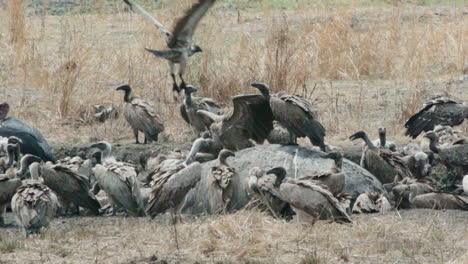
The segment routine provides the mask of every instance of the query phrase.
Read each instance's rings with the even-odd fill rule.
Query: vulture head
[[[6,149],[7,149],[8,158],[8,162],[7,167],[9,168],[12,166],[14,161],[18,161],[19,157],[19,155],[17,155],[17,149],[19,148],[18,144],[8,144]]]
[[[192,45],[191,48],[191,53],[193,54],[199,52],[203,52],[203,51],[200,46],[196,45]]]
[[[6,119],[9,112],[10,107],[8,103],[5,102],[0,104],[0,120],[2,120]]]
[[[438,137],[435,132],[431,131],[430,131],[426,133],[425,133],[423,137],[428,138],[430,140],[430,144],[429,146],[431,151],[435,153],[439,153],[439,150],[437,146],[436,145],[438,141]]]
[[[106,141],[102,141],[95,143],[91,145],[90,144],[90,148],[96,148],[102,151],[102,157],[105,158],[109,157],[112,150],[112,147],[110,143]]]
[[[349,137],[350,140],[354,140],[359,138],[363,139],[367,136],[365,132],[364,131],[361,131],[357,132]]]
[[[23,144],[23,141],[19,138],[14,136],[10,136],[8,139],[8,144]]]
[[[224,149],[222,150],[221,150],[218,156],[218,161],[219,159],[220,164],[226,164],[226,159],[229,157],[235,157],[235,153],[229,150],[225,149]]]
[[[341,152],[338,152],[337,151],[333,152],[327,153],[326,158],[329,158],[334,160],[335,164],[335,168],[341,171],[342,166],[343,162],[343,156]]]
[[[419,172],[419,174],[423,177],[427,176],[430,172],[431,166],[429,161],[429,157],[426,153],[422,152],[419,152],[414,155],[416,162],[416,166]]]
[[[131,92],[132,90],[130,86],[131,85],[125,84],[123,85],[122,85],[116,88],[116,91],[123,91],[125,92],[124,101],[126,102],[130,102],[132,100],[131,96]]]
[[[96,151],[92,153],[90,157],[93,161],[93,164],[95,159],[95,164],[103,164],[102,163],[102,153],[103,155],[102,151]]]
[[[21,160],[21,166],[20,170],[16,173],[16,176],[21,179],[25,179],[25,175],[29,167],[32,163],[36,162],[38,163],[42,161],[41,158],[38,157],[30,154],[27,154],[23,156]]]
[[[278,167],[271,169],[265,173],[268,175],[268,174],[272,174],[276,176],[276,180],[274,184],[275,187],[279,187],[279,186],[283,181],[285,178],[287,173],[285,169],[282,167]]]
[[[258,83],[254,82],[255,83],[251,83],[251,86],[258,89],[262,94],[265,98],[269,98],[270,94],[270,90],[268,86],[266,84],[262,83]]]
[[[188,84],[189,85],[187,85],[184,87],[183,87],[185,94],[190,94],[198,91],[198,89],[197,88],[193,86]]]

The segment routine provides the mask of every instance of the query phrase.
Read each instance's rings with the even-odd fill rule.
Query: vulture
[[[352,222],[351,219],[342,203],[328,190],[328,188],[314,181],[306,180],[297,180],[290,178],[285,179],[286,172],[283,167],[277,167],[268,171],[267,174],[273,174],[277,176],[277,179],[283,179],[281,182],[276,182],[279,187],[278,189],[280,198],[289,204],[297,215],[299,220],[305,222],[315,222],[316,219],[325,220],[330,219],[335,221],[348,223]]]
[[[127,84],[115,88],[117,91],[121,90],[125,92],[124,99],[124,108],[123,110],[125,118],[132,128],[135,136],[136,144],[140,144],[139,143],[138,135],[139,131],[143,132],[145,137],[144,142],[145,144],[149,142],[156,141],[158,140],[158,135],[164,130],[164,126],[160,117],[158,113],[155,108],[145,101],[141,99],[132,96],[132,91],[131,87]]]
[[[434,132],[430,131],[430,132],[425,133],[424,137],[429,139],[430,143],[429,147],[432,152],[438,155],[438,159],[450,170],[455,173],[456,177],[461,177],[467,173],[468,173],[468,143],[464,143],[451,145],[447,145],[443,147],[438,147],[438,137]]]
[[[174,174],[181,170],[185,168],[196,160],[196,156],[202,147],[206,147],[207,144],[205,139],[199,138],[194,141],[191,149],[189,153],[185,159],[181,156],[169,157],[165,159],[161,160],[159,164],[152,166],[148,168],[145,181],[150,185],[153,186],[157,183],[162,184],[170,177]]]
[[[35,233],[39,233],[44,228],[48,227],[49,223],[55,215],[59,206],[59,202],[57,197],[53,191],[45,185],[39,182],[39,164],[36,162],[30,165],[30,169],[32,180],[26,180],[21,187],[19,187],[15,195],[13,196],[11,204],[13,213],[18,224],[26,237],[30,234]]]
[[[232,196],[234,191],[232,182],[236,176],[236,170],[228,164],[226,159],[229,157],[235,157],[234,153],[228,150],[223,149],[219,154],[218,159],[218,165],[211,167],[208,173],[209,189],[208,193],[210,206],[212,214],[216,213],[220,213],[229,208],[230,202]]]
[[[205,140],[205,144],[201,147],[199,151],[196,155],[194,160],[201,163],[216,159],[222,149],[222,147],[219,141],[212,138],[210,132],[206,131],[202,134],[202,138],[206,139]]]
[[[404,125],[406,129],[405,135],[415,138],[423,132],[434,130],[435,126],[439,125],[446,126],[451,126],[449,127],[460,125],[468,116],[468,105],[459,103],[444,97],[435,97],[425,102],[419,112],[409,118]]]
[[[205,122],[202,117],[197,114],[197,110],[204,110],[218,115],[222,115],[223,113],[220,106],[211,98],[196,97],[192,97],[192,93],[197,91],[198,89],[190,85],[186,85],[184,89],[184,102],[180,106],[180,112],[182,117],[192,128],[193,133],[196,138],[198,138],[202,132],[206,131],[207,127]]]
[[[98,164],[93,168],[96,179],[96,183],[92,190],[96,195],[101,188],[107,195],[113,208],[113,214],[115,215],[117,208],[122,208],[129,214],[133,216],[145,216],[143,201],[139,183],[136,172],[134,168],[123,163],[115,161],[111,156],[111,146],[106,140],[90,145],[91,148],[97,148],[101,151],[101,156],[102,164]]]
[[[257,167],[254,167],[249,171],[250,175],[248,184],[249,188],[249,192],[255,197],[264,205],[265,205],[272,215],[278,218],[280,217],[288,219],[291,219],[294,213],[287,202],[283,200],[283,199],[279,192],[279,188],[281,183],[286,176],[286,170],[271,170],[265,173],[265,171]]]
[[[318,173],[314,173],[310,175],[300,178],[300,180],[311,180],[319,182],[327,187],[330,192],[335,196],[342,192],[345,182],[345,176],[342,172],[343,157],[342,153],[338,152],[331,152],[323,157],[333,159],[336,165],[329,171],[322,172]]]
[[[0,225],[3,225],[4,223],[3,215],[7,207],[16,191],[22,184],[21,179],[26,172],[30,164],[37,161],[41,161],[40,159],[29,154],[24,156],[21,160],[21,169],[15,173],[15,168],[9,168],[5,174],[0,174]],[[12,150],[10,147],[10,156]]]
[[[297,137],[308,137],[310,141],[314,146],[318,146],[323,151],[325,151],[326,146],[324,142],[325,133],[325,129],[321,123],[317,119],[317,114],[312,104],[307,100],[299,96],[290,95],[283,92],[276,94],[270,94],[270,89],[266,84],[260,83],[252,83],[251,86],[259,89],[262,94],[269,103],[274,119],[278,121],[283,126],[288,129],[291,136],[289,144],[297,144]]]
[[[199,46],[192,43],[192,37],[199,22],[216,0],[200,0],[189,9],[186,12],[183,17],[178,20],[172,32],[169,32],[164,26],[138,5],[129,0],[123,0],[130,8],[134,12],[141,15],[156,27],[160,32],[168,47],[168,50],[159,51],[157,50],[145,49],[158,57],[164,58],[168,61],[173,82],[173,90],[179,93],[181,88],[184,88],[186,84],[183,78],[188,58],[189,57],[198,52],[202,52],[202,50]],[[175,68],[175,64],[180,64],[179,75],[181,81],[180,87],[177,85]]]
[[[374,175],[383,184],[394,182],[395,179],[400,180],[406,177],[412,177],[411,173],[407,166],[402,160],[398,154],[384,148],[377,148],[370,140],[367,135],[364,131],[360,131],[350,136],[351,141],[359,138],[363,139],[366,144],[366,148],[365,148],[363,153],[364,157],[362,160],[361,166],[366,169]]]
[[[441,191],[433,192],[417,195],[416,194],[415,190],[411,190],[411,192],[409,195],[409,201],[412,208],[424,208],[436,210],[444,210],[448,209],[461,210],[468,211],[468,197],[460,195],[453,193]]]
[[[100,204],[94,195],[90,192],[91,186],[87,177],[68,167],[60,164],[55,165],[48,163],[39,165],[39,173],[43,180],[43,184],[44,184],[54,191],[63,202],[63,205],[74,204],[77,208],[77,212],[79,213],[78,207],[82,207],[90,210],[92,214],[97,215],[99,214]]]
[[[11,143],[6,146],[6,150],[7,156],[3,157],[0,158],[0,173],[6,173],[7,170],[13,166],[16,161],[18,161],[19,156],[17,154],[19,151],[19,147],[20,149],[19,143],[18,143],[13,144]]]
[[[267,100],[261,95],[254,95],[239,95],[232,98],[234,108],[229,112],[223,115],[217,115],[204,110],[198,110],[197,113],[205,118],[211,123],[209,127],[213,138],[217,142],[224,148],[232,151],[236,151],[254,146],[251,139],[260,144],[266,139],[273,128],[273,116]]]
[[[431,170],[431,162],[433,158],[434,157],[430,157],[431,153],[429,155],[424,152],[420,151],[414,154],[405,156],[401,158],[405,163],[410,170],[414,178],[418,179],[422,179],[429,175]]]
[[[0,136],[5,137],[15,136],[23,141],[21,145],[21,152],[24,154],[31,154],[39,157],[43,160],[46,161],[57,162],[55,157],[51,150],[51,148],[41,133],[36,129],[27,123],[12,117],[8,117],[10,107],[8,103],[0,103]]]
[[[361,193],[357,198],[353,206],[352,213],[360,214],[367,213],[372,213],[379,212],[381,215],[391,210],[391,205],[387,198],[381,193]]]
[[[398,209],[407,209],[411,208],[410,195],[412,192],[414,197],[421,194],[430,193],[435,191],[434,187],[427,183],[427,182],[415,179],[407,178],[398,183],[398,184],[391,189],[391,191],[394,197],[396,202],[395,207]]]

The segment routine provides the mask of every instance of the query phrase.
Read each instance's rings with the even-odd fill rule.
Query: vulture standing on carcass
[[[42,161],[38,158],[29,154],[24,156],[21,160],[21,167],[19,171],[17,171],[13,168],[8,169],[5,174],[0,175],[0,225],[3,225],[4,223],[3,215],[6,209],[8,204],[11,200],[16,191],[22,184],[21,180],[25,175],[30,164],[37,161]],[[8,149],[8,155],[11,156],[13,155],[14,148],[10,146]]]
[[[130,7],[132,11],[141,15],[151,23],[159,30],[169,49],[161,51],[148,49],[145,49],[156,56],[168,60],[170,68],[171,76],[173,80],[173,90],[178,92],[186,86],[183,76],[186,66],[188,58],[194,54],[203,50],[198,45],[192,44],[192,37],[199,22],[206,13],[210,7],[212,7],[216,0],[200,0],[189,9],[186,12],[184,16],[178,20],[172,32],[169,32],[164,26],[138,5],[129,0],[123,0]],[[179,64],[179,76],[181,80],[180,88],[177,84],[175,68],[175,64]]]
[[[94,195],[90,192],[91,186],[88,178],[67,166],[61,165],[59,164],[55,165],[48,163],[39,165],[39,174],[43,179],[43,183],[56,193],[64,206],[68,205],[71,203],[77,207],[77,213],[79,213],[79,206],[90,210],[92,214],[97,215],[99,214],[100,204]]]
[[[24,154],[31,154],[40,157],[42,160],[47,161],[56,162],[56,159],[54,155],[51,150],[51,148],[41,133],[36,129],[30,125],[20,120],[7,116],[9,112],[10,108],[9,103],[2,103],[0,106],[0,136],[5,137],[15,136],[23,141],[21,145],[21,152]]]
[[[327,187],[332,194],[336,196],[342,192],[345,182],[345,176],[342,172],[343,157],[342,153],[338,152],[331,152],[326,154],[323,158],[329,158],[334,160],[335,166],[331,170],[317,173],[314,173],[301,178],[299,180],[311,180],[319,182]]]
[[[395,178],[398,181],[406,177],[412,177],[411,173],[405,163],[403,162],[398,154],[384,148],[377,148],[370,140],[367,135],[364,131],[360,131],[350,136],[351,141],[359,138],[363,139],[366,144],[363,155],[364,155],[361,166],[366,169],[370,172],[383,184],[391,183],[395,181]]]
[[[101,164],[97,164],[94,168],[94,172],[96,179],[96,183],[92,190],[96,195],[100,188],[107,194],[113,208],[113,214],[115,215],[117,208],[122,208],[129,214],[133,216],[145,216],[143,201],[138,179],[134,168],[121,162],[117,162],[111,155],[112,146],[107,141],[102,141],[91,145],[91,148],[97,148],[101,151]]]
[[[197,91],[198,89],[188,84],[184,89],[184,102],[180,106],[180,112],[182,117],[192,128],[193,133],[196,138],[198,138],[202,132],[206,131],[207,127],[205,122],[201,116],[197,114],[197,110],[204,110],[213,113],[217,115],[222,115],[223,113],[220,106],[211,98],[196,97],[192,97],[192,93]]]
[[[127,84],[116,88],[117,91],[121,90],[125,92],[124,99],[124,110],[123,110],[125,118],[132,128],[134,133],[135,138],[137,145],[139,142],[138,135],[139,131],[143,132],[145,137],[144,142],[145,144],[149,142],[156,141],[158,140],[158,135],[164,130],[164,126],[162,122],[161,118],[155,108],[145,101],[141,99],[132,96],[132,88]]]
[[[59,206],[59,202],[57,197],[53,191],[39,181],[39,164],[36,162],[29,166],[32,180],[26,180],[21,187],[19,187],[15,195],[13,196],[11,204],[13,213],[18,224],[21,228],[25,236],[34,233],[39,233],[44,228],[48,227],[49,223],[54,217]]]
[[[289,144],[297,144],[297,137],[308,137],[310,141],[314,146],[318,146],[323,151],[325,151],[326,146],[324,142],[325,133],[325,129],[321,123],[317,119],[317,114],[312,104],[307,100],[299,96],[290,95],[283,92],[276,94],[270,94],[270,89],[266,84],[260,83],[252,83],[251,86],[259,89],[262,94],[269,103],[274,119],[276,120],[288,130],[291,136]]]
[[[441,147],[438,146],[438,137],[434,132],[430,131],[430,132],[425,133],[424,137],[429,139],[430,143],[429,147],[432,152],[438,155],[437,159],[441,161],[447,168],[455,174],[454,181],[456,181],[458,177],[463,177],[468,171],[468,143],[463,142],[460,144],[448,145]]]
[[[227,157],[235,157],[234,153],[228,150],[223,149],[219,154],[218,159],[218,165],[211,167],[208,173],[209,189],[208,193],[210,206],[212,214],[216,213],[220,213],[229,208],[229,205],[234,191],[232,182],[236,176],[236,170],[227,163]]]
[[[468,105],[459,103],[444,97],[436,97],[424,103],[423,108],[409,119],[405,124],[406,132],[404,134],[412,138],[415,138],[424,131],[425,132],[433,130],[436,125],[449,126],[456,126],[462,124],[464,120],[468,118]]]
[[[195,161],[195,156],[201,147],[206,144],[205,139],[199,138],[194,141],[190,152],[185,160],[175,161],[163,165],[156,171],[151,184],[152,188],[150,199],[146,207],[146,213],[154,218],[156,215],[164,213],[168,210],[173,210],[173,213],[177,212],[182,206],[187,192],[197,184],[201,176],[201,164]]]
[[[207,111],[201,110],[196,112],[211,122],[210,127],[210,131],[214,140],[220,144],[224,148],[232,151],[236,151],[255,146],[250,139],[260,144],[266,139],[273,128],[273,116],[267,100],[261,95],[239,95],[233,97],[233,109],[225,115],[217,115]]]
[[[314,222],[318,219],[322,220],[326,220],[330,219],[339,222],[352,222],[351,219],[342,203],[329,191],[327,187],[315,181],[307,180],[297,180],[290,178],[285,178],[286,172],[283,167],[277,167],[268,171],[267,174],[272,175],[276,175],[281,181],[275,184],[280,186],[277,190],[282,200],[288,203],[296,213],[300,221],[309,222]]]

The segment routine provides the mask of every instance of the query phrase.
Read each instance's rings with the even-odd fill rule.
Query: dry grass
[[[3,264],[18,261],[22,263],[38,262],[46,263],[157,263],[149,260],[165,260],[171,263],[257,263],[369,263],[446,263],[452,259],[456,263],[466,263],[467,231],[467,214],[461,211],[448,211],[413,210],[400,212],[401,218],[395,212],[382,216],[374,215],[354,216],[355,224],[349,225],[321,222],[317,222],[314,226],[279,220],[255,211],[243,211],[235,214],[216,217],[203,217],[193,222],[176,224],[179,250],[176,246],[173,226],[157,221],[139,218],[102,217],[98,218],[85,217],[58,219],[54,221],[45,235],[25,240],[17,229],[8,229],[1,233],[22,245],[3,253],[2,258]]]
[[[199,94],[228,103],[231,95],[256,92],[247,85],[254,80],[268,82],[275,91],[283,90],[318,100],[317,108],[328,131],[328,142],[345,140],[349,134],[359,129],[375,130],[379,126],[387,126],[392,136],[401,135],[403,121],[416,110],[424,99],[436,94],[448,94],[462,100],[468,100],[467,82],[452,82],[468,71],[468,23],[466,6],[440,7],[425,7],[402,4],[394,6],[384,2],[375,2],[372,8],[367,2],[351,1],[349,5],[339,1],[326,5],[300,1],[287,5],[287,1],[229,1],[219,3],[202,22],[195,37],[204,50],[202,54],[193,56],[186,79],[201,88]],[[181,100],[172,94],[167,64],[144,51],[143,47],[162,48],[164,44],[152,26],[138,16],[126,12],[121,3],[108,6],[96,2],[90,6],[97,12],[60,16],[44,15],[44,10],[35,15],[23,5],[23,1],[11,0],[0,12],[3,18],[0,22],[0,93],[13,107],[13,115],[31,122],[54,141],[87,141],[99,139],[114,141],[131,140],[131,132],[122,120],[107,124],[84,126],[77,121],[81,113],[91,110],[92,104],[121,104],[122,95],[112,90],[117,84],[128,82],[135,88],[135,93],[157,105],[166,121],[168,140],[185,141],[189,134],[180,134],[182,121],[174,109]],[[190,0],[164,2],[162,8],[152,11],[164,24],[171,25],[174,17],[180,15],[180,9],[188,7]]]

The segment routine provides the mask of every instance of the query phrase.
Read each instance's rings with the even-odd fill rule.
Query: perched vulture
[[[323,151],[325,151],[325,145],[324,141],[325,133],[325,129],[321,123],[317,119],[317,114],[312,104],[307,100],[299,96],[290,95],[283,92],[276,94],[270,94],[270,89],[266,84],[260,83],[252,83],[251,86],[259,89],[262,94],[269,103],[274,119],[278,121],[283,126],[288,129],[290,136],[291,134],[290,144],[297,144],[297,137],[308,137],[312,144],[319,147]]]
[[[218,165],[211,167],[208,173],[209,187],[208,193],[210,206],[212,214],[216,213],[220,213],[229,207],[233,193],[233,185],[231,182],[236,175],[236,170],[227,163],[226,159],[229,157],[235,157],[234,153],[228,150],[223,150],[219,153],[218,160]]]
[[[251,139],[260,144],[266,139],[273,128],[273,116],[267,100],[261,95],[241,95],[233,97],[233,109],[225,115],[217,115],[207,111],[202,110],[196,111],[210,123],[210,132],[212,133],[213,139],[221,144],[223,148],[233,151],[236,151],[254,146]]]
[[[400,180],[406,177],[412,177],[411,173],[405,163],[403,162],[398,154],[384,148],[377,148],[370,140],[367,135],[364,131],[360,131],[350,136],[351,141],[359,138],[363,139],[366,144],[366,147],[363,154],[364,158],[362,161],[361,166],[366,169],[379,179],[382,184],[390,183],[394,181],[395,179]]]
[[[405,135],[415,138],[423,132],[434,130],[435,126],[439,125],[446,126],[456,126],[461,124],[468,116],[468,105],[459,103],[444,97],[436,97],[424,103],[422,109],[408,120],[406,121],[405,126],[406,130]]]
[[[169,49],[161,51],[148,49],[145,49],[158,57],[166,59],[169,63],[171,75],[173,82],[173,90],[179,92],[180,92],[180,88],[184,88],[186,84],[183,78],[188,58],[194,54],[203,50],[198,45],[192,44],[192,37],[199,22],[206,13],[210,7],[212,7],[216,0],[200,0],[189,9],[186,12],[184,16],[178,20],[172,32],[169,32],[164,26],[138,5],[129,0],[123,0],[130,7],[132,11],[141,15],[151,23],[159,30]],[[181,80],[181,86],[179,87],[176,80],[175,64],[180,64],[179,72],[179,76]]]
[[[125,91],[124,100],[124,110],[123,110],[125,118],[132,128],[134,133],[135,139],[137,144],[139,144],[138,133],[139,131],[143,132],[145,137],[144,142],[145,144],[149,142],[156,141],[158,140],[158,135],[164,130],[164,126],[162,122],[161,118],[155,108],[145,101],[141,99],[132,96],[132,88],[128,85],[122,85],[115,89]]]

